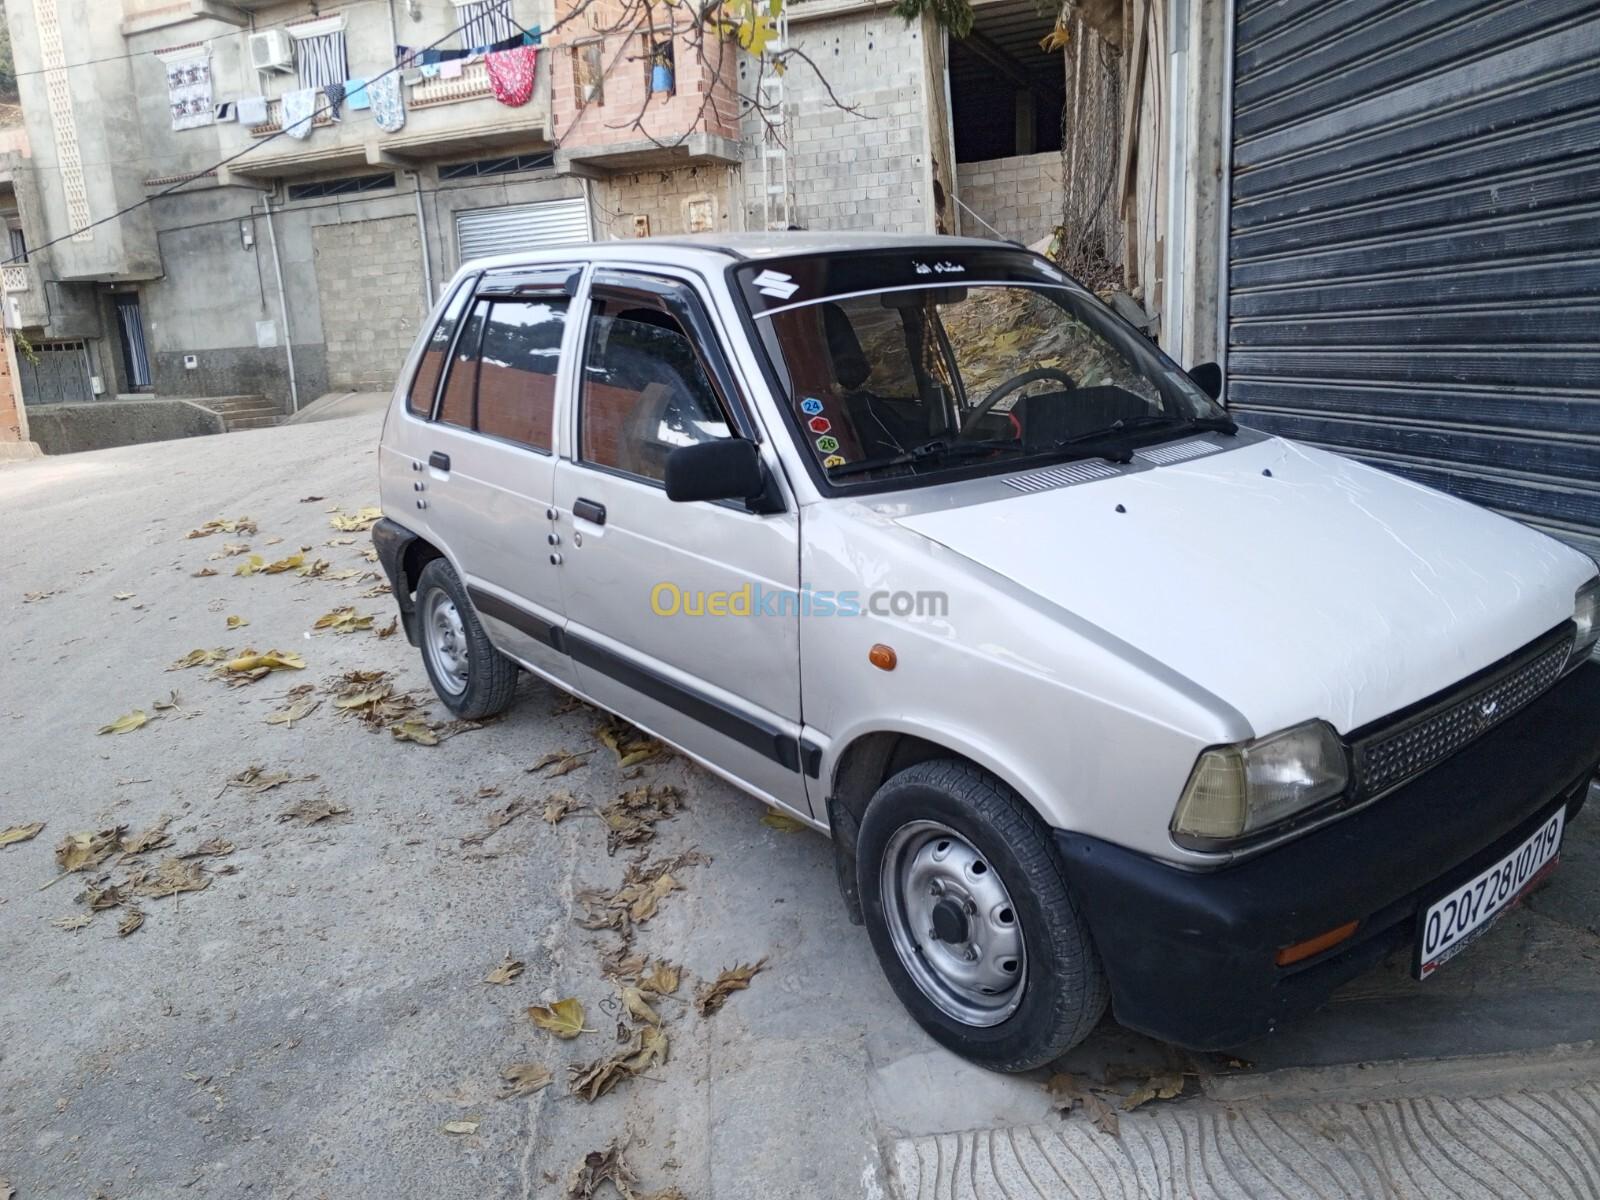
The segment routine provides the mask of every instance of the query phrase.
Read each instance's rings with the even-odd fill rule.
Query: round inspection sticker
[[[831,431],[831,423],[827,418],[820,416],[814,416],[808,422],[808,426],[811,431],[816,434],[825,434]]]
[[[818,450],[825,454],[831,454],[839,449],[839,443],[837,439],[831,436],[823,436],[816,439],[816,446]]]
[[[823,404],[819,399],[812,397],[803,400],[800,405],[801,411],[808,415],[815,415],[823,412]]]
[[[840,455],[835,454],[829,456],[824,460],[823,464],[825,468],[830,469],[845,465],[846,460]]]

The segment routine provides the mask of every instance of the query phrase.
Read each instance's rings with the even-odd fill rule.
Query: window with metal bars
[[[549,153],[516,155],[497,158],[476,160],[469,162],[444,165],[439,168],[439,177],[442,181],[526,171],[548,169],[553,165],[553,155]]]
[[[464,49],[491,45],[511,37],[519,31],[511,16],[509,0],[468,0],[455,5],[455,14],[460,30],[460,46]]]

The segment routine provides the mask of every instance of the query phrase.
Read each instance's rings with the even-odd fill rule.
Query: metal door
[[[459,260],[465,262],[471,259],[538,248],[584,243],[591,240],[586,200],[579,198],[465,211],[457,213],[456,223]]]
[[[31,356],[19,349],[17,359],[24,403],[31,406],[54,403],[83,403],[93,399],[86,343],[82,341],[35,342]]]

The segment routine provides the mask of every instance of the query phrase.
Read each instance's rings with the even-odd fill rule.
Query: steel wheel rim
[[[1027,959],[1019,914],[1000,876],[970,841],[941,823],[920,820],[901,827],[888,842],[880,869],[880,887],[888,930],[899,959],[923,995],[948,1016],[970,1027],[990,1027],[1005,1021],[1018,1008],[1026,987]]]
[[[464,692],[468,683],[470,663],[466,633],[458,608],[452,598],[440,588],[429,592],[424,605],[423,623],[424,641],[430,662],[441,685],[453,695]]]

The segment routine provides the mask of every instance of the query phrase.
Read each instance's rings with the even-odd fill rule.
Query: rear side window
[[[425,419],[431,416],[434,401],[455,329],[472,289],[463,285],[455,294],[447,305],[425,347],[411,384],[407,406],[411,413]]]
[[[481,433],[541,451],[550,451],[556,378],[568,304],[566,296],[493,301],[484,327],[478,372],[476,428]]]
[[[488,300],[479,300],[464,323],[445,382],[439,413],[439,421],[469,429],[473,426],[473,400],[476,384],[479,356],[479,345],[485,317],[490,304]]]

